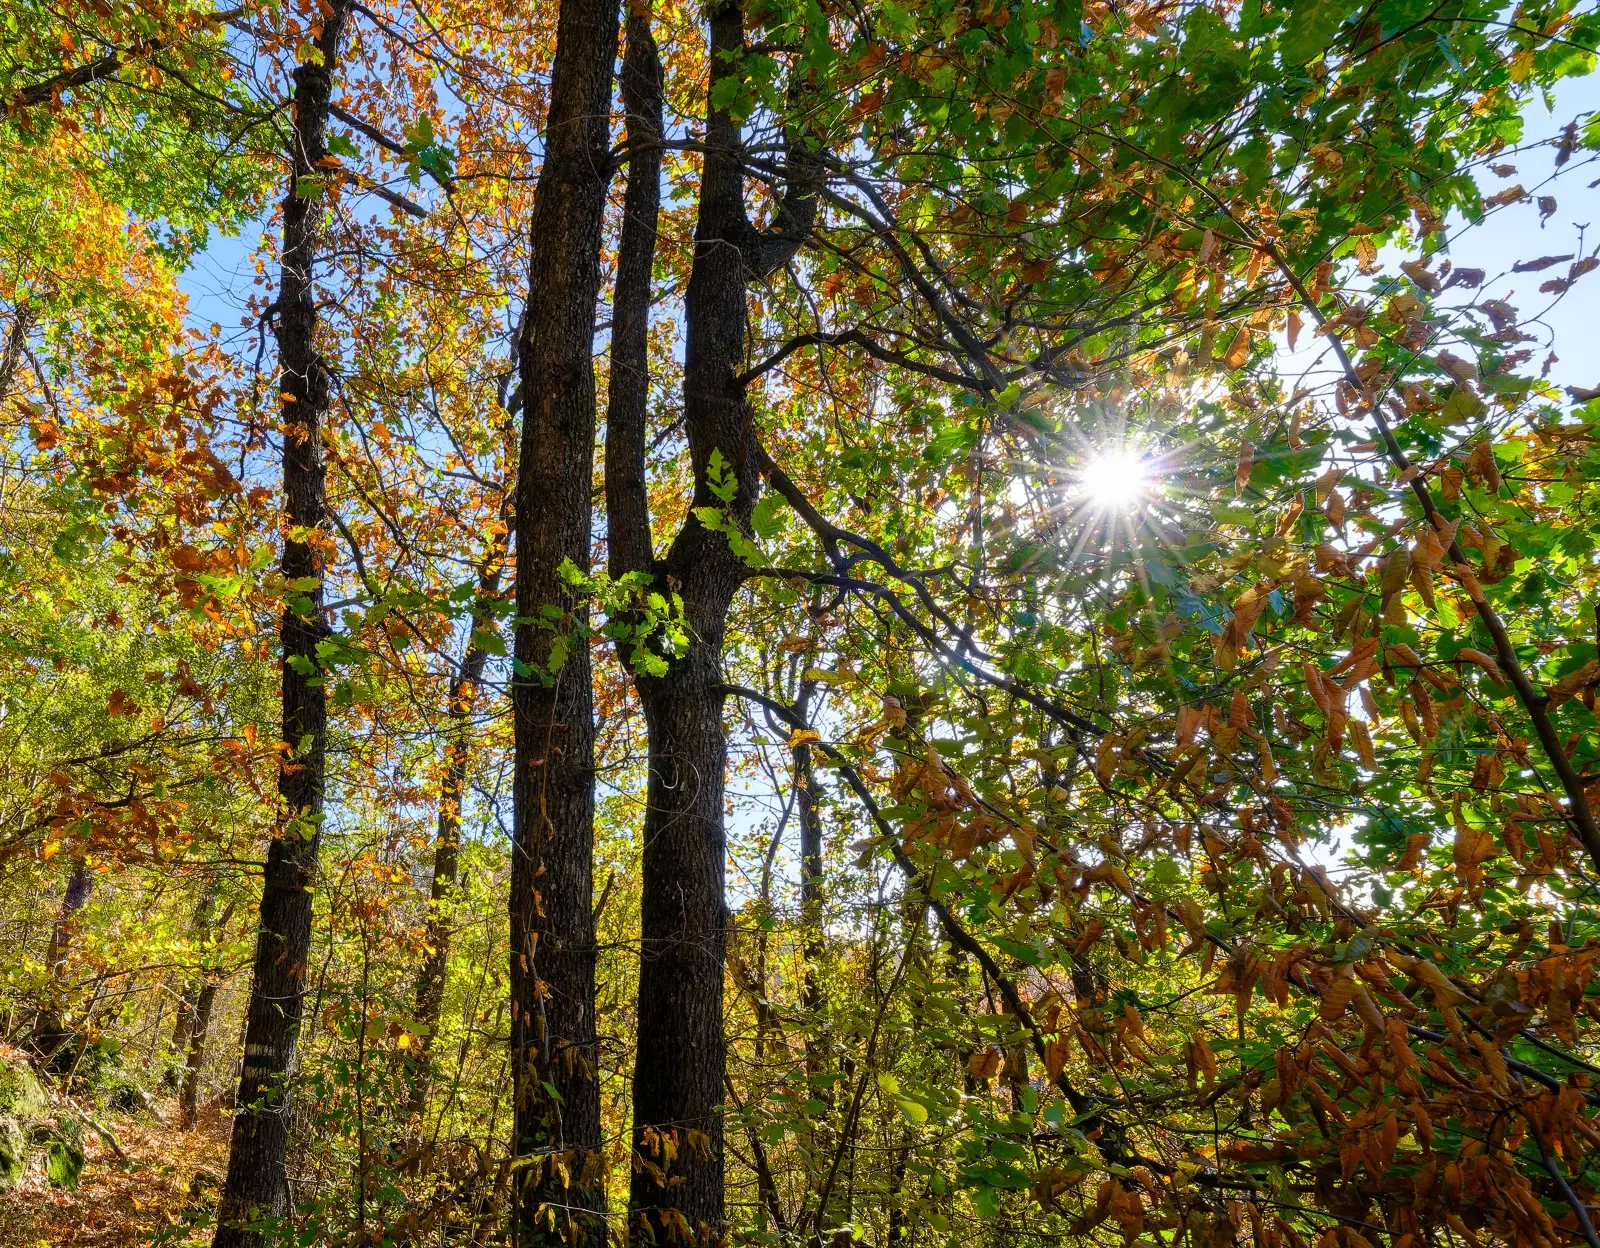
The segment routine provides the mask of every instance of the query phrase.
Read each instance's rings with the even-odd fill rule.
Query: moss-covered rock
[[[26,1171],[28,1156],[28,1137],[18,1120],[10,1115],[0,1114],[0,1191],[14,1187],[22,1181]]]
[[[28,1126],[44,1116],[48,1109],[48,1100],[37,1078],[26,1064],[18,1061],[0,1058],[0,1114],[13,1119],[20,1126]]]
[[[46,1165],[46,1177],[52,1187],[74,1189],[78,1187],[85,1159],[81,1130],[74,1123],[50,1133]]]

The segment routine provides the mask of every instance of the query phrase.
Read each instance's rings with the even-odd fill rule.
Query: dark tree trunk
[[[430,1083],[429,1052],[441,1016],[452,934],[447,907],[457,887],[463,800],[471,755],[471,724],[489,652],[470,638],[461,665],[449,688],[445,733],[446,770],[441,786],[427,932],[427,953],[416,982],[416,1017],[423,1029],[418,1045],[410,1101],[412,1114],[424,1111]],[[481,566],[472,619],[473,638],[479,629],[494,627],[490,606],[499,593],[505,551],[503,540],[495,542]]]
[[[62,991],[61,979],[67,960],[76,926],[76,915],[88,903],[93,891],[93,875],[81,859],[69,877],[58,914],[52,929],[46,964],[51,975],[47,989],[49,998],[36,1015],[30,1044],[42,1059],[54,1058],[70,1037],[63,1024],[60,1002]]]
[[[289,1086],[300,1028],[312,921],[312,896],[324,803],[327,699],[316,666],[316,645],[327,633],[322,616],[321,559],[311,543],[286,536],[280,568],[291,593],[282,617],[282,738],[289,753],[280,770],[281,819],[268,849],[229,1167],[219,1206],[215,1248],[258,1248],[264,1235],[252,1222],[286,1212],[288,1193],[285,1164],[289,1121]],[[329,405],[330,377],[315,341],[318,320],[313,287],[322,199],[301,196],[327,154],[326,132],[334,74],[351,0],[330,0],[312,43],[320,54],[295,69],[290,178],[283,208],[283,243],[277,322],[283,428],[283,478],[288,525],[303,531],[317,531],[325,523],[325,485],[321,437]]]
[[[33,313],[25,304],[17,304],[14,309],[12,326],[7,336],[4,349],[0,354],[0,406],[4,403],[11,393],[28,335],[32,327]]]
[[[725,1069],[723,982],[726,945],[723,686],[722,657],[728,612],[746,571],[723,535],[690,516],[656,571],[679,588],[691,641],[688,655],[672,660],[664,677],[636,677],[649,731],[647,807],[643,831],[640,971],[629,1236],[636,1245],[689,1238],[718,1242],[725,1236],[722,1106]],[[725,507],[712,488],[714,477],[738,486],[728,510],[734,523],[747,525],[760,485],[756,439],[740,376],[744,361],[747,283],[786,262],[808,227],[811,199],[786,195],[775,234],[753,230],[745,212],[739,126],[726,110],[708,106],[695,253],[686,299],[685,420],[694,476],[693,507]],[[710,11],[711,100],[721,80],[741,73],[736,61],[744,47],[744,25],[738,3],[722,2]]]
[[[630,9],[626,27],[626,47],[621,78],[628,152],[628,170],[614,284],[604,478],[608,525],[608,561],[612,578],[651,570],[653,555],[645,473],[646,435],[649,394],[648,329],[659,215],[663,120],[663,71],[648,19]],[[625,664],[630,655],[623,649],[618,653]]]
[[[561,0],[543,167],[538,184],[527,311],[519,354],[523,422],[517,481],[517,673],[513,682],[515,740],[514,827],[510,908],[514,1152],[533,1161],[517,1171],[516,1217],[519,1242],[603,1242],[605,1234],[594,993],[592,683],[584,590],[567,584],[562,565],[589,572],[596,408],[592,357],[605,204],[610,178],[609,115],[618,33],[618,0]]]

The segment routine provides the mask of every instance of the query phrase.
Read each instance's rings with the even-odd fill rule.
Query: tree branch
[[[113,51],[85,65],[59,73],[51,78],[24,88],[13,97],[14,106],[28,109],[56,98],[60,93],[110,77],[120,70],[125,62],[121,51]]]

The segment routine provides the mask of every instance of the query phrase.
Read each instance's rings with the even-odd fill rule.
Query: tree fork
[[[722,1000],[726,944],[724,790],[726,758],[721,663],[728,612],[747,571],[722,536],[690,514],[658,570],[679,585],[692,646],[688,654],[671,662],[665,675],[636,677],[649,731],[649,764],[641,890],[641,946],[629,1236],[636,1245],[681,1238],[720,1241],[725,1234],[722,1107],[726,1056]],[[789,181],[772,230],[757,231],[748,220],[744,199],[741,127],[726,109],[713,106],[721,82],[738,77],[745,40],[743,15],[737,0],[722,0],[709,10],[710,91],[693,263],[685,300],[684,420],[693,467],[693,507],[721,507],[713,487],[714,463],[736,484],[730,511],[736,524],[747,523],[760,489],[757,443],[744,385],[748,283],[787,264],[809,231],[816,205],[803,156],[791,149]]]

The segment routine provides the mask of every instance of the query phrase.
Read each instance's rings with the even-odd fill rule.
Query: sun
[[[1090,504],[1102,510],[1128,510],[1140,504],[1148,494],[1152,485],[1151,466],[1146,456],[1133,448],[1119,447],[1100,451],[1087,459],[1080,473],[1079,486],[1083,498]]]

